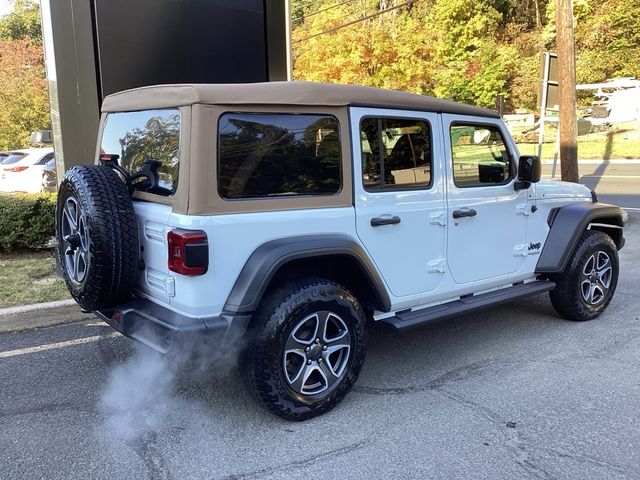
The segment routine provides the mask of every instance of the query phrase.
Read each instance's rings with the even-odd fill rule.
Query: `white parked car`
[[[29,148],[9,151],[9,156],[3,160],[0,166],[0,191],[5,192],[17,192],[36,193],[41,192],[43,188],[42,181],[43,171],[46,163],[54,157],[54,151],[50,148]]]
[[[365,357],[367,323],[378,322],[396,330],[404,330],[546,291],[559,315],[575,322],[593,319],[604,311],[615,293],[619,270],[618,250],[624,246],[622,210],[599,202],[595,194],[580,184],[540,180],[540,158],[521,155],[497,112],[423,96],[361,87],[294,82],[274,82],[248,85],[182,85],[146,87],[111,95],[105,99],[95,165],[72,167],[59,188],[57,218],[58,257],[69,291],[84,310],[94,311],[118,331],[161,352],[185,346],[213,352],[232,343],[242,349],[240,370],[253,396],[270,411],[287,419],[302,420],[329,411],[345,396],[358,377]]]

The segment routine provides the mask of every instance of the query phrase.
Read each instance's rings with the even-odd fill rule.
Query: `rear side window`
[[[119,162],[130,174],[134,175],[141,172],[145,168],[155,169],[157,173],[158,185],[153,185],[149,182],[142,182],[135,188],[166,196],[172,195],[177,188],[179,164],[180,114],[179,109],[164,109],[129,112],[111,113],[107,115],[102,137],[100,154],[116,154],[120,157]]]
[[[514,169],[508,151],[501,133],[497,126],[489,125],[472,125],[454,124],[451,128],[451,137],[453,168],[453,174],[455,185],[459,187],[472,187],[498,185],[506,183],[513,177]]]
[[[306,195],[336,195],[341,190],[341,162],[339,124],[335,117],[327,115],[297,114],[229,113],[220,117],[218,128],[218,192],[224,198],[231,199],[260,197]]]
[[[430,124],[422,120],[391,118],[362,118],[360,128],[362,159],[362,175],[364,188],[371,191],[390,189],[428,188],[431,183],[431,167],[432,161]]]

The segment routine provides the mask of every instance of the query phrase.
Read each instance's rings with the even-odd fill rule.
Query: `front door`
[[[513,274],[522,268],[527,253],[526,236],[526,210],[528,205],[527,190],[515,190],[514,185],[516,178],[516,150],[500,119],[449,115],[442,115],[446,158],[448,219],[447,260],[454,281],[459,284],[467,284]]]
[[[408,299],[419,294],[436,289],[442,280],[444,269],[445,225],[445,212],[440,121],[437,114],[366,108],[352,108],[350,112],[354,155],[354,182],[357,234],[377,267],[393,296]]]

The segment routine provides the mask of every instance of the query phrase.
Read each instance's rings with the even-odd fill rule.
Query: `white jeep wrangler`
[[[104,103],[95,165],[70,168],[59,190],[57,220],[59,261],[70,292],[84,310],[94,311],[118,331],[161,352],[203,340],[212,351],[231,344],[242,344],[241,370],[254,397],[272,413],[297,421],[327,412],[345,396],[358,377],[366,352],[366,322],[380,322],[400,331],[548,290],[557,313],[570,320],[590,320],[604,311],[614,295],[619,271],[618,250],[623,247],[623,217],[620,208],[598,203],[595,194],[582,185],[540,180],[540,160],[520,155],[498,114],[492,111],[418,95],[360,87],[296,82],[278,82],[257,84],[156,86],[136,89],[109,96]]]

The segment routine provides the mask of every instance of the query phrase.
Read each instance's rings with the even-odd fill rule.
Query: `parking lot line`
[[[62,348],[70,346],[85,344],[97,341],[101,339],[109,338],[121,335],[117,332],[113,332],[106,335],[99,335],[81,338],[60,342],[29,347],[21,349],[0,352],[0,358],[7,358],[32,353],[49,350]]]
[[[636,179],[640,178],[640,175],[611,175],[607,174],[603,175],[593,174],[586,174],[580,176],[582,177],[599,178],[607,178],[628,179]]]
[[[12,307],[0,308],[0,316],[9,315],[13,315],[30,312],[38,310],[42,310],[61,307],[70,306],[76,303],[75,301],[71,299],[63,300],[50,302],[27,305]]]
[[[593,178],[614,179],[639,179],[640,175],[605,175],[589,174],[580,175],[580,178]],[[542,177],[545,178],[555,178],[550,174],[543,174]],[[559,179],[559,175],[555,176]]]

